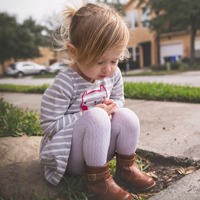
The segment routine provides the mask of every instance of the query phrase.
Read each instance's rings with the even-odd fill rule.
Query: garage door
[[[200,38],[196,39],[195,40],[195,58],[200,58]]]
[[[177,59],[181,57],[182,57],[183,53],[183,47],[182,43],[174,43],[176,44],[164,45],[161,44],[160,49],[160,55],[161,63],[164,64],[167,59],[171,57],[175,58],[173,59]]]

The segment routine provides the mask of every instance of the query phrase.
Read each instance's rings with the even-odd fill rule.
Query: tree
[[[20,59],[24,59],[33,58],[41,56],[38,47],[41,46],[47,46],[48,44],[47,40],[45,38],[42,34],[42,31],[46,29],[46,27],[39,25],[38,26],[32,18],[31,18],[24,21],[23,24],[18,24],[16,21],[15,17],[9,16],[8,14],[4,13],[0,13],[0,62],[2,66],[2,70],[4,74],[5,72],[4,61],[9,60],[13,57],[16,62]]]
[[[108,2],[108,0],[97,0],[98,3],[104,3],[109,5],[115,8],[116,12],[117,10],[123,17],[125,15],[124,8],[125,8],[125,4],[121,3],[120,0],[113,0],[112,2]]]
[[[32,36],[34,44],[38,46],[44,46],[48,45],[48,42],[42,34],[42,31],[48,31],[48,28],[45,26],[40,25],[36,24],[36,23],[30,16],[30,18],[24,21],[21,27],[27,30],[28,33]]]
[[[16,19],[13,17],[12,17],[5,13],[0,13],[0,64],[2,65],[2,69],[3,73],[5,73],[5,69],[4,62],[11,59],[13,54],[13,50],[15,46],[14,41],[15,36],[15,32],[17,25]]]
[[[194,48],[195,38],[197,34],[197,30],[200,29],[200,1],[198,0],[164,0],[139,0],[139,4],[138,6],[142,5],[144,3],[146,4],[146,8],[149,7],[151,11],[156,15],[153,19],[149,20],[150,28],[151,30],[156,32],[158,37],[163,33],[175,31],[185,30],[189,31],[191,37],[190,41],[191,45],[190,56],[190,64],[192,65],[194,63],[195,53],[194,55],[195,51]]]
[[[17,44],[14,49],[14,53],[13,56],[16,62],[18,59],[22,59],[33,58],[41,56],[38,47],[41,46],[48,46],[48,43],[44,36],[42,35],[42,31],[46,29],[46,27],[39,25],[38,26],[32,18],[28,18],[30,19],[25,20],[21,26],[20,24],[16,27],[15,38],[15,44]]]

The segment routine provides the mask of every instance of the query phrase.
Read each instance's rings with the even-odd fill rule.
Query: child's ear
[[[70,43],[68,43],[67,46],[68,52],[70,56],[74,59],[78,58],[77,57],[77,50],[74,45],[73,45]]]

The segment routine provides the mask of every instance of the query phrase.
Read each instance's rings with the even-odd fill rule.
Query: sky
[[[66,3],[66,0],[0,0],[0,12],[6,12],[10,15],[12,16],[16,16],[17,22],[21,23],[26,19],[27,19],[31,16],[36,22],[40,24],[44,24],[44,21],[48,19],[49,17],[53,18],[56,14],[64,8],[64,4]],[[78,2],[83,1],[81,0],[77,0]]]
[[[46,25],[46,21],[53,20],[56,14],[63,10],[65,3],[66,5],[67,0],[0,0],[0,13],[2,12],[6,12],[10,15],[16,17],[17,21],[17,22],[21,23],[26,19],[30,17],[32,17],[37,23],[42,25]],[[96,0],[73,0],[71,1],[75,1],[79,4],[82,4],[82,1],[87,2],[96,2]],[[126,2],[129,0],[121,0],[121,2]],[[107,1],[111,1],[113,0],[109,0]]]

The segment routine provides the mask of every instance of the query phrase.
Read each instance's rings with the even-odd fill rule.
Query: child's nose
[[[111,70],[111,65],[109,64],[105,64],[102,70],[104,73],[109,73]]]

